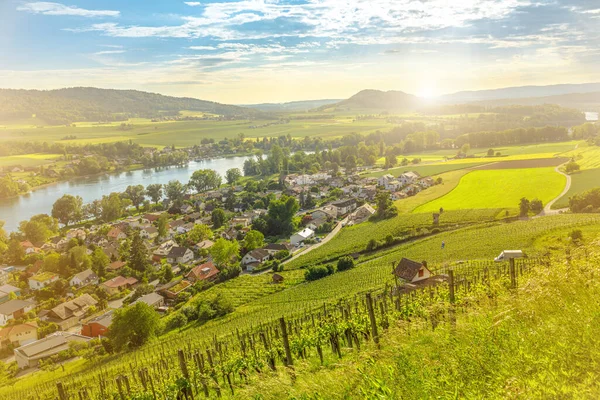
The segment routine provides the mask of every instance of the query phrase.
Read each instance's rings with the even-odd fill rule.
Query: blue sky
[[[93,86],[109,88],[129,88],[238,104],[326,98],[345,98],[363,89],[400,90],[426,96],[459,91],[534,84],[577,83],[600,81],[597,66],[600,60],[600,0],[223,0],[187,2],[175,0],[73,0],[65,2],[37,2],[17,0],[0,0],[0,87],[48,89],[69,86]]]

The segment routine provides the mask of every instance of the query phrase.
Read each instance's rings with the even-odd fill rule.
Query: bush
[[[576,229],[572,231],[571,232],[569,236],[574,241],[578,241],[583,239],[583,235],[581,230],[580,229]]]
[[[371,238],[367,244],[366,249],[368,251],[373,251],[378,248],[378,244],[377,240]]]
[[[171,330],[175,329],[180,328],[186,325],[188,321],[187,317],[180,311],[178,311],[170,315],[166,318],[165,325],[166,330]]]
[[[348,256],[343,256],[338,259],[337,266],[337,270],[340,271],[345,271],[350,269],[354,267],[354,260],[352,257]]]
[[[308,281],[312,281],[320,279],[329,275],[330,275],[330,270],[327,266],[319,265],[317,266],[313,266],[308,268],[305,273],[305,279]]]
[[[274,258],[278,260],[282,260],[286,258],[290,255],[290,252],[287,250],[282,250],[275,253]]]

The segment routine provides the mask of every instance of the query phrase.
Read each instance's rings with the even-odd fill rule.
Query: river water
[[[83,198],[85,204],[113,192],[123,192],[127,186],[141,184],[146,186],[152,183],[158,183],[165,184],[172,180],[178,180],[183,183],[187,183],[193,172],[199,169],[212,169],[216,171],[224,178],[225,172],[231,168],[243,168],[243,163],[249,156],[243,157],[219,158],[197,162],[193,161],[184,167],[174,167],[140,170],[89,177],[77,178],[39,188],[27,194],[12,198],[0,200],[0,220],[5,221],[4,229],[8,232],[17,230],[20,221],[27,220],[34,215],[42,213],[50,214],[55,201],[64,194],[78,195]]]
[[[599,119],[599,113],[597,112],[585,112],[586,120],[589,121],[598,121]]]

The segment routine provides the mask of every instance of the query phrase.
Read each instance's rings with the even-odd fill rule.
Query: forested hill
[[[176,115],[179,111],[188,110],[203,112],[227,116],[244,116],[251,117],[257,115],[258,111],[242,107],[191,98],[181,98],[166,96],[154,93],[131,90],[124,90],[102,89],[87,87],[77,87],[47,91],[0,89],[0,121],[19,120],[29,118],[33,115],[49,124],[61,124],[82,121],[106,121],[121,120],[131,117],[143,117],[152,118],[164,115]]]
[[[320,111],[344,111],[367,110],[389,111],[394,112],[415,110],[420,106],[421,100],[416,96],[399,91],[363,90],[347,99],[334,104],[325,105],[317,109]]]

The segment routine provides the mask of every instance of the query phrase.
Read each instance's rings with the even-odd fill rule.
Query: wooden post
[[[68,399],[66,391],[62,383],[63,382],[57,382],[56,384],[60,400],[66,400]]]
[[[372,298],[371,293],[367,293],[366,296],[366,301],[369,317],[371,324],[371,331],[373,339],[375,343],[379,344],[379,339],[377,329],[377,324],[374,312],[373,306],[373,302]]]
[[[449,283],[449,299],[451,304],[454,304],[455,302],[454,280],[454,272],[453,270],[449,270],[448,272],[449,278],[448,285]]]
[[[290,347],[289,340],[287,332],[287,326],[284,318],[282,316],[279,320],[282,333],[282,337],[286,356],[285,366],[293,366],[293,362]]]
[[[510,258],[509,260],[510,270],[511,288],[515,289],[517,286],[516,277],[515,262],[514,258]]]

